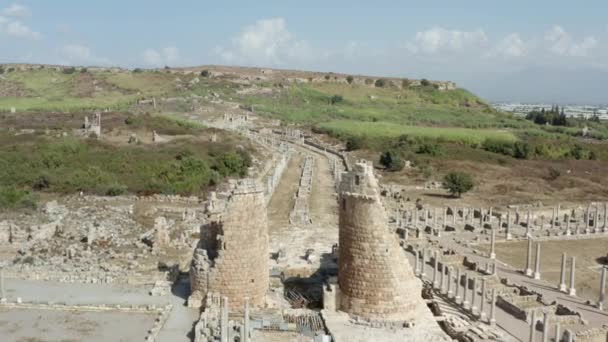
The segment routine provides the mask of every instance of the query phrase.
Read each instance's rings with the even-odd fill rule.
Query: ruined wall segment
[[[209,222],[201,227],[201,239],[194,253],[191,269],[191,284],[192,294],[189,300],[189,306],[199,307],[208,293],[215,292],[227,297],[232,306],[238,308],[243,307],[246,298],[250,299],[248,304],[255,306],[262,306],[265,301],[265,296],[269,286],[268,241],[267,213],[263,187],[256,181],[248,179],[240,181],[232,192],[225,205],[225,210],[209,212]]]
[[[415,276],[395,236],[387,228],[387,215],[380,198],[378,183],[373,173],[373,166],[364,160],[356,163],[351,171],[343,174],[340,186],[339,208],[339,278],[340,294],[339,305],[341,310],[358,317],[373,321],[408,321],[417,318],[424,310],[428,311],[421,295],[421,283]]]

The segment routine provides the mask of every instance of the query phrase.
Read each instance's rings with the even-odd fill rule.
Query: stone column
[[[452,289],[452,281],[453,283],[452,274],[452,268],[451,266],[447,268],[447,294],[448,298],[452,297],[453,294]]]
[[[467,297],[468,287],[468,275],[465,271],[464,277],[463,296],[463,300],[462,304],[465,310],[469,308],[469,304],[470,304]]]
[[[594,227],[594,232],[599,233],[599,209],[596,205],[596,208],[594,218],[593,229]]]
[[[221,332],[220,338],[221,342],[228,342],[228,309],[228,298],[226,297],[222,297],[221,309],[220,314],[220,334]]]
[[[568,330],[565,330],[567,338],[566,336],[566,342],[573,342],[574,340],[574,334],[572,330],[566,329]]]
[[[480,313],[480,320],[485,322],[487,315],[485,312],[486,292],[486,279],[482,277],[481,294]]]
[[[418,226],[419,212],[420,211],[416,208],[415,212],[414,213],[414,223],[413,223],[415,228],[419,227]]]
[[[445,264],[442,263],[441,266],[440,281],[440,285],[439,287],[440,293],[444,294],[446,293],[445,286],[445,273],[446,269],[445,268]]]
[[[496,323],[495,315],[496,305],[496,301],[497,297],[496,292],[496,288],[492,289],[492,294],[490,310],[490,318],[489,322],[491,326],[494,326]]]
[[[543,318],[543,323],[542,338],[542,342],[548,342],[549,328],[549,314],[545,312]]]
[[[561,268],[560,277],[560,282],[558,286],[559,290],[563,292],[567,292],[567,287],[565,283],[566,269],[566,261],[567,257],[565,253],[563,253],[562,256]]]
[[[484,218],[483,209],[480,208],[480,216],[479,223],[480,229],[483,229],[484,227]]]
[[[600,293],[598,302],[597,306],[599,310],[603,310],[604,306],[606,281],[606,266],[603,266],[602,269],[600,281]]]
[[[418,276],[420,275],[419,268],[420,251],[417,249],[415,253],[415,263],[414,272],[416,276]]]
[[[433,215],[433,227],[437,228],[438,214],[438,209],[436,208],[434,208]]]
[[[608,227],[608,202],[607,202],[605,203],[604,204],[603,221],[603,225],[604,233]]]
[[[512,240],[511,227],[511,212],[512,211],[508,210],[507,215],[507,220],[506,235],[506,239],[508,240]]]
[[[435,251],[434,253],[433,270],[432,283],[432,287],[436,289],[438,286],[437,280],[438,264],[438,251]]]
[[[585,231],[587,234],[590,233],[590,227],[589,223],[590,219],[590,207],[588,207],[584,216],[585,218]]]
[[[425,269],[426,263],[427,249],[425,248],[424,247],[422,255],[421,266],[420,277],[423,278],[426,276]]]
[[[539,280],[541,279],[540,268],[540,261],[541,256],[540,252],[541,246],[540,242],[537,243],[536,251],[535,270],[534,275],[534,279]]]
[[[555,208],[553,208],[552,215],[551,225],[551,229],[554,229],[555,227],[556,217],[556,213]]]
[[[560,342],[561,340],[561,335],[560,337],[561,332],[561,328],[560,323],[561,322],[557,321],[555,327],[555,337],[554,341],[556,342]]]
[[[241,333],[241,341],[246,342],[250,341],[249,340],[249,307],[248,300],[246,297],[245,301],[243,329]]]
[[[447,217],[448,213],[447,206],[444,210],[443,221],[443,228],[445,229],[447,226]]]
[[[531,226],[531,213],[528,209],[527,213],[526,224],[527,230],[527,234],[531,233],[530,232]]]
[[[4,269],[2,268],[0,268],[0,299],[5,299],[6,297],[5,293],[4,274]]]
[[[491,243],[490,256],[489,254],[490,259],[494,259],[496,258],[495,247],[495,228],[494,230],[492,226],[491,231]]]
[[[472,288],[471,308],[471,312],[474,316],[475,315],[477,314],[476,295],[477,278],[473,277],[472,280],[473,285]]]
[[[532,313],[530,325],[529,340],[529,342],[533,342],[535,341],[535,337],[536,319],[536,311],[533,311]]]
[[[456,277],[455,296],[455,302],[457,303],[459,302],[461,298],[460,293],[460,281],[461,279],[460,268],[456,268]]]
[[[573,255],[571,258],[570,281],[569,295],[572,296],[576,296],[575,279],[575,258]]]
[[[570,216],[566,214],[565,216],[566,220],[566,234],[567,236],[571,235],[570,222]]]
[[[452,211],[452,223],[455,229],[457,222],[458,209],[456,208],[455,207]]]
[[[532,276],[532,271],[531,267],[532,263],[532,242],[533,244],[531,237],[528,236],[527,254],[526,267],[525,271],[524,272],[526,276]]]

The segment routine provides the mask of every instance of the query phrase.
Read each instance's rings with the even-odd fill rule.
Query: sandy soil
[[[0,335],[3,341],[26,341],[30,342],[63,341],[77,342],[82,341],[101,342],[110,341],[125,342],[143,340],[147,332],[152,326],[156,316],[152,314],[143,314],[119,312],[85,312],[27,309],[0,309]]]
[[[576,275],[575,284],[578,296],[587,298],[596,301],[599,295],[599,290],[601,270],[601,265],[597,259],[607,255],[608,238],[596,238],[594,239],[568,240],[554,241],[545,241],[541,242],[541,277],[546,281],[557,286],[559,282],[560,274],[562,253],[566,253],[568,257],[566,275],[566,284],[569,285],[570,260],[570,256],[576,256]],[[527,244],[526,240],[521,242],[504,242],[496,244],[496,249],[497,259],[507,263],[517,269],[524,269],[526,264]],[[486,245],[479,248],[487,251],[489,247]],[[536,246],[534,243],[533,248],[533,261]]]

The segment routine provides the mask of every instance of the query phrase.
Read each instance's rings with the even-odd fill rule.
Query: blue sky
[[[572,100],[602,102],[602,93],[595,88],[608,78],[608,1],[589,0],[581,2],[553,0],[467,1],[315,1],[209,1],[107,0],[103,1],[49,0],[0,0],[0,62],[24,62],[81,65],[116,65],[130,67],[182,66],[208,64],[232,64],[395,76],[454,80],[490,99],[553,100],[541,89],[526,89],[531,77],[542,77],[543,73],[568,75],[564,81],[578,83],[592,78],[593,89],[575,90]],[[551,91],[555,101],[564,97]],[[501,82],[507,79],[511,81],[501,87]]]

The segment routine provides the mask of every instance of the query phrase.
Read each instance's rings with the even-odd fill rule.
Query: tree
[[[354,80],[354,77],[350,75],[346,78],[348,84],[352,84]]]
[[[461,197],[465,193],[469,191],[474,187],[474,183],[471,175],[467,173],[459,171],[455,171],[449,173],[445,176],[443,181],[443,185],[453,196],[457,197]]]
[[[375,82],[375,87],[381,88],[385,86],[386,84],[386,80],[382,79],[377,79]]]
[[[391,171],[399,171],[403,169],[405,164],[399,155],[399,154],[391,151],[387,151],[380,155],[379,163],[384,166],[386,170]]]
[[[431,85],[431,82],[428,80],[423,78],[420,82],[422,86],[426,86],[424,87]]]
[[[207,70],[202,70],[200,74],[201,77],[208,78],[210,75],[209,71]]]

